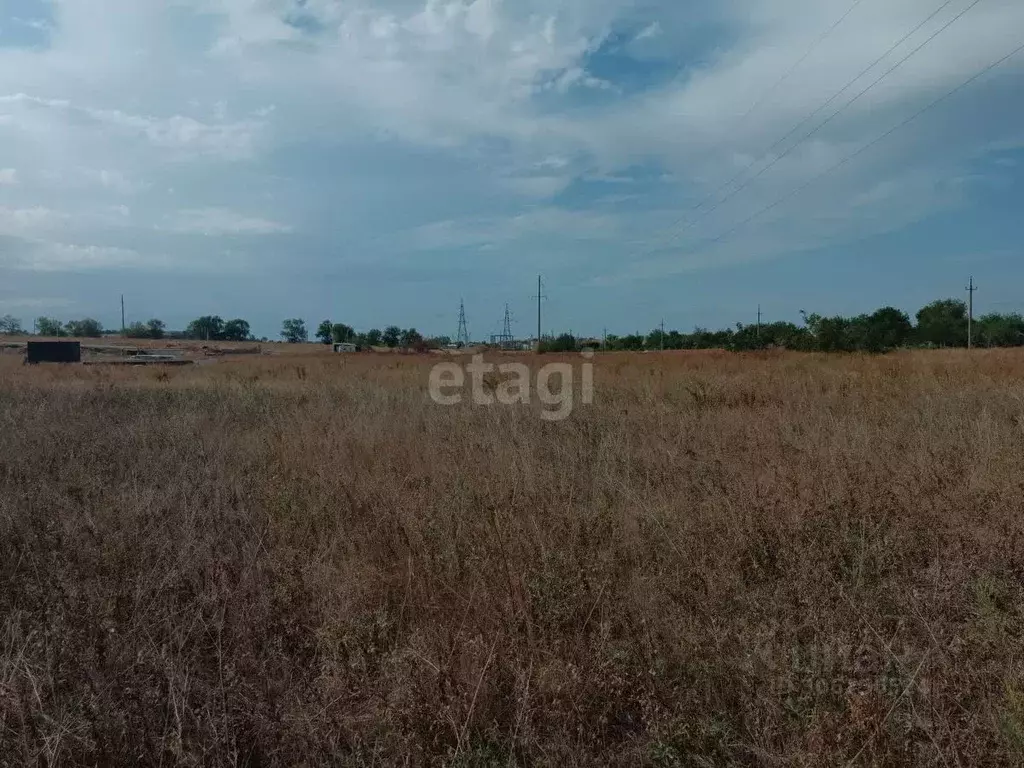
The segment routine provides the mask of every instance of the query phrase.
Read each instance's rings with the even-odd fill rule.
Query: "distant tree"
[[[186,336],[191,339],[198,340],[218,340],[222,338],[224,330],[224,322],[222,318],[218,316],[203,316],[190,322],[186,330]]]
[[[331,326],[331,341],[338,344],[345,343],[357,342],[357,335],[354,328],[342,323],[338,323]]]
[[[63,324],[58,320],[43,316],[36,319],[36,325],[37,331],[40,336],[57,336],[66,335]]]
[[[907,313],[892,307],[884,307],[871,314],[858,318],[856,323],[862,330],[857,348],[876,353],[886,352],[903,346],[909,342],[913,333],[913,327]]]
[[[429,349],[443,349],[451,346],[451,338],[447,336],[439,336],[437,337],[432,337],[425,340],[425,346]]]
[[[575,351],[578,349],[578,340],[573,334],[565,333],[555,338],[544,339],[540,345],[539,350],[540,353],[561,353]]]
[[[251,332],[249,323],[243,319],[233,319],[225,322],[222,333],[222,339],[229,341],[245,341],[249,339]]]
[[[24,335],[24,330],[21,325],[21,321],[9,314],[0,317],[0,334],[5,335]]]
[[[967,307],[964,301],[956,299],[945,299],[930,303],[917,312],[917,338],[921,343],[937,346],[965,346],[967,341]]]
[[[296,318],[284,320],[282,327],[281,336],[289,343],[302,343],[308,341],[308,332],[304,320]]]
[[[398,346],[401,340],[402,333],[402,329],[396,326],[390,326],[385,329],[381,338],[382,343],[389,348],[393,348]]]
[[[848,352],[856,349],[851,329],[851,319],[839,316],[829,317],[812,316],[812,331],[815,335],[817,348],[821,351],[828,352]]]
[[[410,328],[402,331],[400,341],[401,346],[407,349],[414,348],[418,348],[422,346],[424,342],[422,335],[414,328]]]
[[[976,320],[975,337],[976,341],[980,346],[993,347],[1012,347],[1024,345],[1024,317],[1017,313],[1005,314],[988,314]]]
[[[362,335],[361,342],[363,342],[360,346],[374,347],[383,345],[383,334],[381,330],[374,328]]]
[[[659,328],[649,333],[645,341],[645,347],[648,349],[657,350],[662,347],[663,331]]]
[[[96,338],[102,336],[103,332],[102,325],[94,319],[90,318],[86,318],[81,320],[69,321],[66,325],[64,333],[69,336],[81,338]]]
[[[631,334],[619,339],[620,349],[626,351],[641,351],[644,347],[645,339],[642,335],[636,334]]]
[[[163,339],[166,334],[166,328],[165,323],[161,320],[154,318],[145,323],[148,333],[150,339]]]
[[[132,323],[125,328],[125,337],[133,339],[145,339],[152,338],[150,330],[146,324],[137,321]]]
[[[333,323],[329,320],[323,320],[318,327],[315,336],[316,339],[323,344],[331,344],[333,337]]]

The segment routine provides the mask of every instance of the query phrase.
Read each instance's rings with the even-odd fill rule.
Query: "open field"
[[[707,353],[597,357],[595,403],[559,423],[543,422],[533,407],[439,407],[426,396],[430,356],[336,356],[318,351],[176,369],[120,369],[21,365],[15,355],[0,355],[0,764],[659,766],[776,765],[1019,765],[1024,758],[1024,359],[1018,351],[907,353],[878,358]]]

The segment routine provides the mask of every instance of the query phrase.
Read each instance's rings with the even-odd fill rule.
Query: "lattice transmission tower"
[[[516,343],[512,328],[512,315],[508,304],[506,304],[503,325],[503,329],[502,333],[491,337],[491,343],[504,349],[515,349]]]
[[[464,301],[460,301],[459,323],[456,344],[459,347],[464,347],[469,346],[470,342],[464,305]]]

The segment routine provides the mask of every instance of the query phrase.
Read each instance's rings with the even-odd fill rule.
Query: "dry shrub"
[[[1015,352],[901,354],[883,358],[765,355],[617,355],[597,359],[597,401],[561,423],[542,423],[533,407],[438,407],[425,394],[430,357],[290,355],[168,370],[0,366],[0,764],[481,765],[1015,765],[1024,751],[1021,498],[1024,486],[1024,363]]]

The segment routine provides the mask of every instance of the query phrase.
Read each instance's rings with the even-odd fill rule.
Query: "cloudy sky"
[[[877,139],[1024,43],[1024,4],[1017,0],[810,0],[45,0],[4,0],[0,5],[0,315],[95,317],[118,326],[120,293],[125,293],[129,321],[160,317],[176,328],[199,314],[248,317],[258,335],[276,336],[284,317],[330,318],[364,328],[393,324],[454,336],[461,297],[475,338],[499,331],[505,302],[511,305],[520,335],[532,333],[537,273],[545,275],[547,330],[649,330],[662,320],[679,329],[753,322],[759,302],[768,318],[798,320],[800,311],[860,312],[891,303],[911,311],[932,298],[960,295],[970,273],[979,281],[978,309],[1024,310],[1024,53],[1013,57],[877,143]]]

